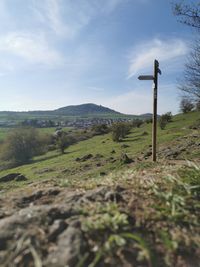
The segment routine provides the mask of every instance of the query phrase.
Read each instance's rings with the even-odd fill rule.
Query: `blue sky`
[[[193,36],[190,29],[178,23],[172,12],[170,1],[166,0],[0,0],[0,110],[42,110],[53,109],[68,105],[87,103],[101,104],[121,112],[131,114],[140,114],[152,111],[152,85],[150,81],[140,81],[136,78],[141,74],[151,74],[153,70],[153,59],[158,58],[163,75],[159,77],[159,86],[158,113],[170,111],[177,114],[180,93],[177,89],[177,81],[180,77],[184,67],[184,63],[190,50],[190,42]]]

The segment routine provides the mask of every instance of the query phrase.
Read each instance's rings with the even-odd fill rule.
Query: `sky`
[[[187,27],[178,22],[172,11],[171,0],[0,0],[0,110],[26,111],[31,110],[51,110],[65,106],[87,103],[93,103],[105,106],[127,114],[140,114],[152,112],[152,81],[140,81],[136,78],[142,74],[153,74],[153,62],[155,58],[159,61],[162,74],[159,78],[158,107],[158,114],[170,111],[174,114],[179,112],[180,92],[177,88],[178,81],[181,77],[187,57],[189,53],[194,33]]]

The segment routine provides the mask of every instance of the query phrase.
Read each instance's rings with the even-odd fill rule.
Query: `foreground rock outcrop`
[[[183,207],[181,203],[177,204],[176,209],[177,214],[173,214],[166,204],[155,184],[151,192],[152,185],[144,190],[135,180],[135,189],[121,186],[101,187],[89,191],[64,189],[59,187],[38,189],[30,188],[13,193],[7,193],[0,198],[0,266],[9,267],[43,267],[108,266],[159,266],[198,267],[200,234],[198,225],[199,211],[195,203],[191,216],[187,205],[183,213],[179,213]]]

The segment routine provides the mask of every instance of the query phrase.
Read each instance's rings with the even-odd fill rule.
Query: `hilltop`
[[[52,112],[56,114],[56,115],[60,115],[77,116],[81,116],[92,115],[97,114],[95,115],[101,114],[107,115],[106,114],[112,115],[111,114],[117,115],[115,114],[121,114],[121,113],[106,107],[99,105],[98,105],[91,103],[86,103],[88,104],[74,105],[68,106],[57,109]]]
[[[158,129],[158,163],[151,163],[151,124],[144,123],[140,128],[133,128],[128,136],[118,143],[113,142],[110,134],[99,135],[70,146],[62,156],[58,151],[50,151],[46,154],[34,158],[32,163],[0,172],[0,186],[2,194],[0,198],[0,238],[1,244],[0,265],[8,267],[10,262],[16,267],[33,266],[63,267],[67,265],[71,267],[133,266],[150,267],[190,267],[197,266],[200,259],[199,249],[200,239],[199,223],[200,219],[199,198],[200,172],[200,129],[199,112],[175,115],[164,130]],[[132,161],[125,163],[122,159],[122,154],[126,154]]]
[[[63,107],[53,110],[48,110],[44,111],[40,110],[32,111],[24,111],[20,112],[14,111],[1,111],[0,114],[9,115],[26,115],[24,114],[30,115],[34,115],[51,116],[55,116],[59,115],[66,116],[76,116],[74,117],[81,116],[86,116],[90,115],[94,116],[103,115],[125,115],[121,113],[104,106],[91,103],[85,103],[87,104],[76,105],[72,105]]]

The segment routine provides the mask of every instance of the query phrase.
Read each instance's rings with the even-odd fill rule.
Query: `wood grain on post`
[[[155,60],[154,63],[154,81],[153,98],[153,119],[152,136],[152,158],[155,163],[157,158],[157,156],[156,158],[157,142],[157,98],[158,80],[158,74],[159,64],[157,60]]]

